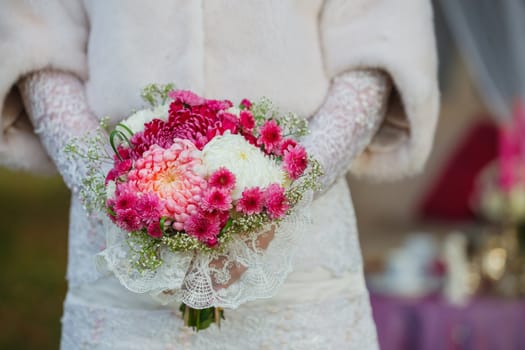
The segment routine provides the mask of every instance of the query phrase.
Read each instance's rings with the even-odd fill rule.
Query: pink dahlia
[[[154,194],[159,198],[159,214],[181,224],[185,223],[189,216],[194,213],[201,199],[201,194],[208,184],[198,171],[202,164],[202,160],[195,156],[196,147],[188,140],[175,139],[173,145],[167,149],[154,145],[135,162],[135,168],[128,173],[128,184],[130,191],[135,193]]]
[[[297,145],[293,147],[289,147],[284,153],[283,160],[283,167],[290,177],[295,180],[301,176],[304,172],[307,166],[308,162],[306,150],[301,145]]]
[[[176,112],[170,111],[170,115],[167,124],[167,126],[176,138],[186,139],[192,141],[200,150],[204,147],[210,139],[208,136],[209,130],[213,130],[215,128],[216,120],[216,116],[212,115],[208,116],[201,114],[192,112],[188,110],[180,110]]]
[[[280,218],[284,216],[289,207],[288,201],[285,195],[285,189],[278,184],[270,184],[266,189],[264,194],[265,200],[265,206],[269,214],[272,219],[276,219]]]
[[[264,194],[259,187],[255,187],[246,189],[242,193],[242,197],[238,202],[236,206],[236,210],[245,214],[248,215],[256,214],[261,212],[263,208],[264,200]]]
[[[203,104],[207,101],[203,98],[188,90],[173,90],[167,95],[174,100],[179,100],[185,104],[192,106]]]
[[[228,100],[218,100],[208,99],[205,104],[207,108],[213,111],[227,110],[228,109],[233,106],[232,102]]]
[[[230,193],[226,191],[217,188],[211,187],[204,191],[201,207],[206,211],[226,211],[231,209],[232,199]]]
[[[167,123],[167,127],[175,138],[187,139],[191,141],[196,145],[198,149],[202,149],[212,138],[218,135],[222,135],[225,131],[229,131],[233,134],[238,133],[239,122],[236,117],[228,113],[209,109],[205,106],[199,106],[191,111],[186,109],[170,108],[170,115]],[[172,107],[176,104],[172,102]]]
[[[131,150],[133,159],[137,159],[141,157],[143,153],[149,149],[153,144],[165,148],[169,148],[173,143],[173,141],[176,136],[175,131],[170,129],[166,122],[159,119],[155,119],[150,122],[146,123],[143,131],[137,133],[131,137],[130,142],[132,146]]]
[[[253,129],[255,126],[255,120],[253,116],[252,112],[251,112],[247,110],[244,110],[240,112],[239,117],[240,124],[243,129],[248,131]]]
[[[266,152],[271,153],[277,149],[282,138],[281,129],[277,123],[273,120],[269,120],[264,123],[260,130],[260,135],[258,139],[258,144],[263,145]]]
[[[220,232],[220,224],[218,220],[210,220],[210,218],[205,215],[201,213],[197,213],[194,215],[190,216],[188,220],[184,223],[184,229],[188,235],[192,236],[196,238],[200,241],[206,243],[210,240],[217,237]]]
[[[234,188],[236,179],[234,174],[229,170],[225,167],[219,167],[209,178],[208,183],[210,186],[218,188],[224,190],[231,190]]]

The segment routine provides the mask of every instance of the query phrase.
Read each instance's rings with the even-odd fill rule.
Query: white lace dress
[[[45,71],[34,74],[23,80],[20,86],[26,107],[46,149],[55,162],[66,183],[72,190],[70,225],[68,280],[69,289],[64,306],[61,348],[66,349],[355,349],[376,349],[378,345],[367,292],[363,277],[363,268],[354,214],[348,189],[343,176],[354,157],[364,149],[380,125],[389,93],[388,79],[381,73],[374,71],[358,71],[344,74],[336,78],[323,105],[311,120],[312,133],[303,142],[325,167],[324,190],[313,203],[313,223],[304,234],[293,262],[293,270],[278,293],[272,298],[245,303],[236,309],[226,310],[226,317],[219,330],[215,325],[197,334],[184,327],[180,312],[158,304],[148,295],[134,294],[122,287],[113,276],[101,274],[95,267],[95,255],[104,249],[105,238],[101,222],[96,216],[88,217],[78,198],[79,183],[85,170],[82,164],[68,161],[64,153],[64,147],[71,138],[97,126],[98,121],[89,110],[85,101],[82,84],[72,76],[62,73]]]

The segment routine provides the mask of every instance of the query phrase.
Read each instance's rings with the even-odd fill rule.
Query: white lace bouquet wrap
[[[181,303],[187,324],[201,330],[223,316],[221,308],[235,308],[246,301],[272,297],[290,272],[294,249],[308,222],[312,193],[319,186],[318,179],[322,174],[319,163],[309,156],[297,140],[307,133],[307,122],[291,113],[283,116],[266,98],[255,104],[245,99],[236,108],[229,100],[208,100],[190,92],[152,85],[145,89],[143,96],[153,107],[139,111],[115,127],[108,136],[114,155],[110,157],[111,170],[103,171],[105,146],[100,135],[91,138],[86,158],[91,169],[85,181],[83,196],[87,205],[103,210],[108,218],[106,225],[107,247],[98,257],[99,267],[115,275],[126,288],[137,293],[148,293],[164,304]],[[74,144],[67,146],[71,154],[78,156],[80,152]]]

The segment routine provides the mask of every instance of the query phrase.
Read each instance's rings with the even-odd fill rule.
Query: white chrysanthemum
[[[209,175],[221,167],[225,167],[231,171],[236,177],[236,185],[232,194],[232,199],[240,199],[242,192],[245,188],[258,186],[265,187],[273,183],[283,184],[285,180],[285,174],[278,164],[273,160],[268,157],[258,148],[250,144],[241,135],[231,134],[227,132],[223,136],[218,136],[211,140],[204,148],[202,152],[203,159]]]
[[[136,133],[144,130],[144,124],[149,122],[154,119],[168,120],[169,104],[165,104],[152,109],[145,109],[138,111],[122,122],[126,126],[131,129],[132,133]]]

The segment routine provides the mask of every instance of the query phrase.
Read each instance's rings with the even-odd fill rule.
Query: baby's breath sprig
[[[109,126],[109,118],[103,118],[100,122],[98,128],[91,132],[79,137],[72,138],[64,149],[67,159],[83,168],[82,172],[84,177],[81,180],[80,188],[78,190],[80,197],[85,209],[90,213],[94,211],[104,211],[106,198],[105,183],[105,175],[101,169],[106,165],[111,165],[113,160],[106,147],[107,133]]]
[[[168,93],[174,90],[175,86],[172,82],[167,84],[149,84],[142,90],[141,95],[142,99],[148,103],[153,108],[165,104],[168,98]]]
[[[252,104],[251,110],[256,122],[257,127],[261,127],[267,120],[273,119],[278,123],[282,130],[283,135],[286,137],[292,137],[297,139],[306,135],[309,134],[308,121],[294,113],[290,113],[282,114],[277,107],[275,107],[271,100],[265,97],[262,98],[262,99]]]
[[[155,270],[161,266],[163,262],[160,255],[161,248],[162,244],[160,240],[151,238],[146,232],[142,231],[128,233],[128,239],[126,241],[132,253],[130,259],[133,266],[140,272],[144,272],[148,270]]]
[[[259,101],[253,103],[250,109],[254,117],[256,124],[257,128],[261,127],[267,120],[272,119],[277,119],[279,115],[279,111],[274,105],[272,101],[266,97],[262,97]]]
[[[321,185],[319,180],[324,174],[322,167],[318,161],[314,157],[309,156],[308,161],[308,168],[300,179],[295,182],[293,186],[286,191],[286,195],[288,199],[291,206],[294,206],[302,200],[305,193],[310,190],[315,192],[321,190]]]
[[[288,113],[279,119],[280,125],[283,131],[283,133],[286,137],[291,136],[295,138],[299,138],[305,136],[309,133],[308,122],[306,119],[300,117],[294,113]]]

